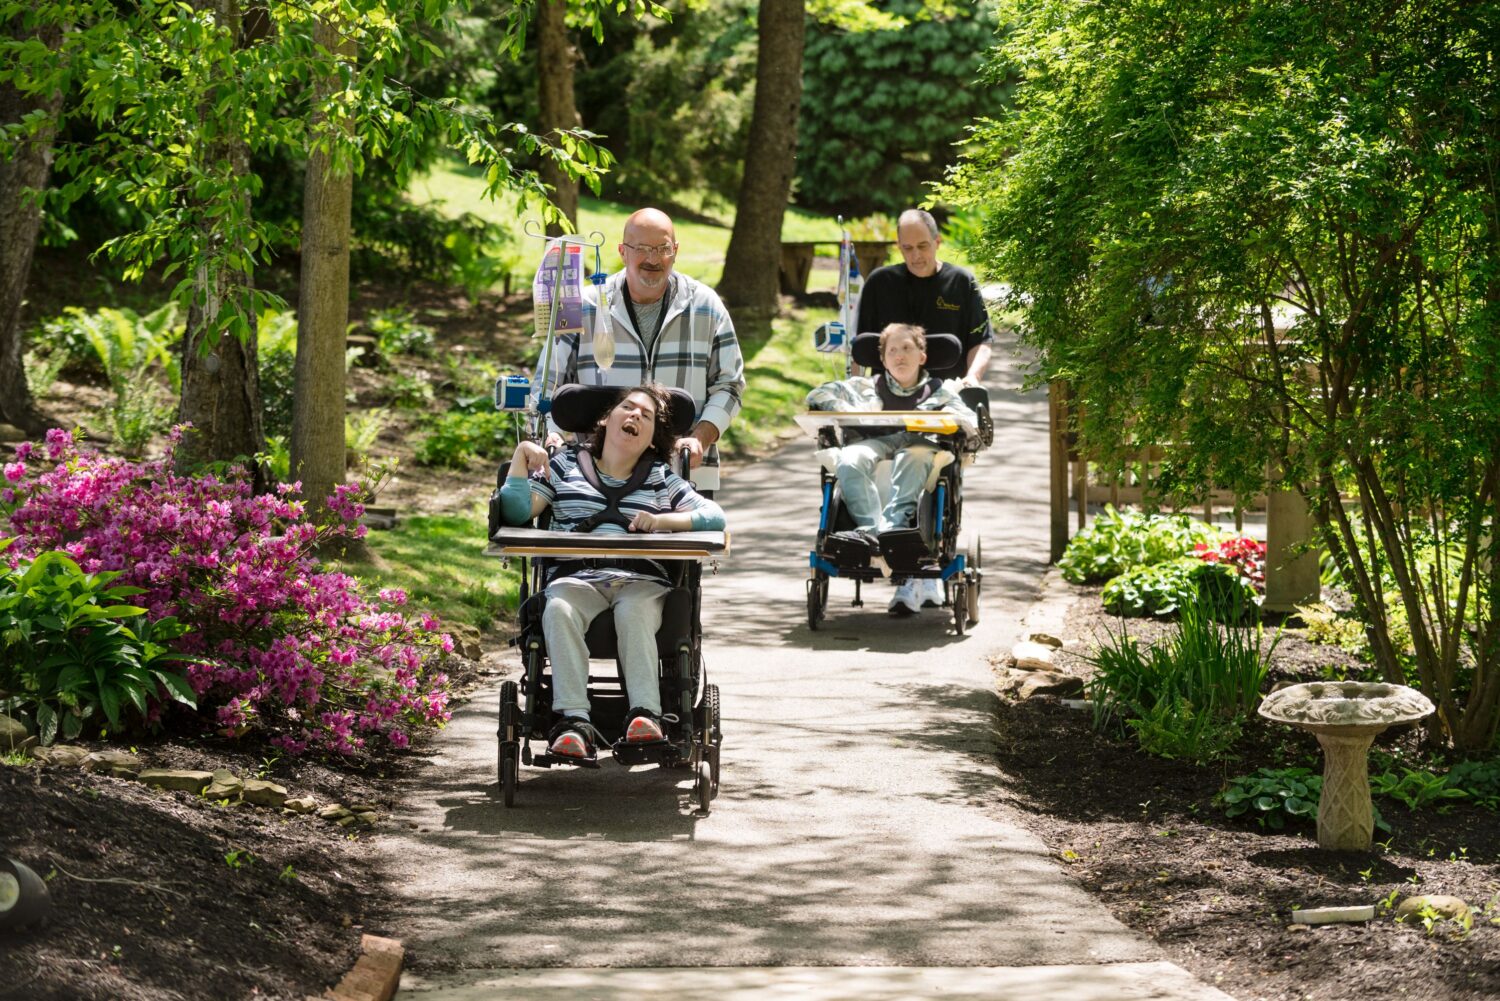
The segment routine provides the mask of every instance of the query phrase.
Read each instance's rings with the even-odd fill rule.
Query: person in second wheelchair
[[[650,382],[633,389],[621,389],[619,402],[609,409],[577,451],[563,450],[550,457],[538,443],[523,440],[516,448],[500,497],[505,524],[524,525],[551,506],[551,530],[600,533],[701,531],[723,530],[725,517],[717,504],[699,494],[667,465],[674,443],[668,390]],[[603,739],[590,721],[588,648],[584,639],[592,620],[613,607],[623,684],[631,704],[621,740],[631,745],[648,745],[665,741],[658,675],[657,633],[668,586],[666,570],[649,558],[608,561],[558,558],[546,582],[542,624],[552,668],[554,713],[560,718],[547,737],[552,755],[592,762]]]
[[[881,536],[895,532],[914,533],[919,499],[939,450],[927,435],[904,430],[845,443],[838,451],[836,474],[844,506],[857,527],[834,535],[835,543],[879,552]],[[873,376],[856,376],[823,384],[809,392],[806,404],[813,410],[858,412],[928,410],[949,412],[975,420],[975,415],[962,399],[959,379],[942,380],[926,373],[928,339],[922,327],[894,322],[879,333],[879,363]],[[896,588],[888,608],[892,615],[912,615],[922,607],[937,607],[943,604],[942,582],[935,578],[908,578]],[[877,463],[888,459],[892,461],[890,497],[882,507],[876,477]]]

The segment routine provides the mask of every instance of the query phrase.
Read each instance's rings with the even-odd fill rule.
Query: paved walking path
[[[853,586],[834,581],[828,619],[817,633],[806,626],[803,580],[816,518],[816,472],[810,444],[798,441],[770,460],[734,471],[721,494],[733,532],[734,554],[704,586],[708,671],[722,689],[725,737],[721,794],[706,818],[693,812],[690,774],[606,766],[597,771],[524,769],[514,810],[501,806],[495,793],[495,692],[458,711],[411,801],[415,828],[381,837],[406,906],[400,933],[417,960],[400,996],[436,1001],[501,997],[614,999],[667,989],[686,997],[911,998],[1226,998],[1169,963],[1077,887],[999,800],[1005,783],[993,762],[994,698],[989,658],[1010,649],[1045,568],[1047,537],[1046,399],[1019,391],[1018,368],[1003,355],[991,372],[996,441],[967,477],[963,527],[982,535],[985,572],[981,623],[959,638],[944,610],[901,621],[885,616],[889,586],[869,587],[864,609],[848,608]]]

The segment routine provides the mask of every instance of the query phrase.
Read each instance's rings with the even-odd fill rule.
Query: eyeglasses
[[[658,257],[664,260],[669,260],[675,257],[677,250],[677,245],[672,243],[650,246],[639,246],[623,242],[622,246],[640,256],[645,258]]]

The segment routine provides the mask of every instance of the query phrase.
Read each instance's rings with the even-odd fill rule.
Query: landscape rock
[[[1375,912],[1374,905],[1349,905],[1303,908],[1292,912],[1293,925],[1316,925],[1340,923],[1358,923],[1372,920]]]
[[[139,774],[143,766],[138,757],[127,752],[115,750],[106,750],[88,753],[79,765],[84,771],[101,772],[117,777],[134,777]]]
[[[287,798],[283,808],[294,813],[303,814],[310,813],[317,809],[317,800],[311,796]]]
[[[456,651],[466,659],[477,660],[482,656],[481,635],[478,629],[470,624],[458,622],[445,622],[442,627],[443,631],[448,633],[453,639]]]
[[[288,798],[288,791],[285,787],[273,782],[257,779],[249,779],[244,782],[242,797],[244,802],[260,806],[281,809]]]
[[[136,777],[144,784],[170,790],[187,792],[197,794],[203,791],[214,779],[214,773],[207,771],[171,769],[145,769],[140,771]]]
[[[1032,672],[1013,668],[1001,668],[996,671],[996,686],[1001,695],[1017,695],[1022,684],[1030,677]]]
[[[1020,685],[1016,695],[1021,699],[1028,699],[1038,695],[1053,695],[1061,697],[1071,697],[1083,692],[1084,688],[1083,680],[1079,677],[1052,671],[1037,671],[1031,673]]]
[[[1032,632],[1028,637],[1028,641],[1054,649],[1060,649],[1065,645],[1063,640],[1049,633],[1043,632]]]
[[[0,442],[7,443],[17,443],[25,441],[29,438],[24,431],[8,423],[0,422]]]
[[[6,715],[0,714],[0,752],[19,749],[20,745],[30,736],[26,727],[23,723]]]
[[[88,756],[89,752],[84,748],[72,745],[53,745],[49,747],[36,747],[31,753],[33,758],[46,763],[66,767],[78,767]]]
[[[1053,665],[1053,648],[1043,644],[1030,641],[1022,641],[1014,646],[1011,652],[1015,667],[1022,670],[1047,670]]]
[[[228,769],[218,769],[213,772],[212,781],[204,793],[207,798],[214,800],[236,799],[243,793],[244,781]]]
[[[318,816],[322,819],[332,821],[337,821],[352,815],[350,810],[341,804],[333,803],[322,807],[318,812]]]
[[[1464,899],[1447,895],[1414,895],[1403,900],[1396,909],[1396,917],[1410,920],[1419,918],[1422,911],[1430,907],[1440,918],[1452,920],[1461,920],[1470,913],[1470,908]]]

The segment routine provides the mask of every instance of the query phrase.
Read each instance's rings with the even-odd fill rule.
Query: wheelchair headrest
[[[592,431],[602,417],[622,400],[631,388],[569,384],[560,387],[553,393],[551,414],[554,422],[562,430],[575,433],[587,433]],[[670,399],[669,420],[674,434],[678,437],[686,435],[693,425],[696,417],[696,405],[692,396],[684,390],[670,387],[667,391]]]
[[[961,364],[963,359],[962,345],[956,336],[949,334],[928,334],[926,338],[927,361],[924,367],[930,372],[937,374],[953,369]],[[879,352],[879,332],[859,333],[852,342],[851,355],[854,362],[875,374],[884,371]]]

